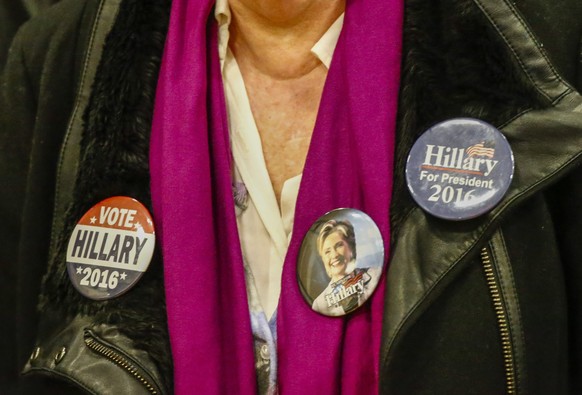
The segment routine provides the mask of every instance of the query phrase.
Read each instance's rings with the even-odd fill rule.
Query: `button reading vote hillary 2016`
[[[90,209],[76,225],[69,240],[66,257],[68,274],[73,285],[82,295],[95,300],[104,300],[116,297],[126,292],[134,286],[147,269],[152,258],[155,245],[155,232],[151,216],[147,209],[136,200],[128,197],[116,196],[102,201]]]
[[[483,121],[467,118],[457,118],[440,123],[432,127],[421,136],[414,145],[408,157],[406,175],[408,187],[415,201],[427,212],[437,217],[452,220],[462,220],[474,218],[487,212],[497,205],[509,188],[514,173],[514,162],[512,150],[504,136],[493,126]]]

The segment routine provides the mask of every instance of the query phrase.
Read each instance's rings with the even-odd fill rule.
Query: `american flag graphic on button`
[[[493,148],[489,148],[485,147],[485,142],[482,142],[477,144],[467,147],[466,152],[469,157],[480,156],[491,158],[493,158],[495,153],[495,149]]]

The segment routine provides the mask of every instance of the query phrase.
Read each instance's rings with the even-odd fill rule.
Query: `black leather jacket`
[[[389,394],[582,394],[582,301],[580,297],[582,250],[577,240],[582,234],[582,177],[579,167],[582,157],[582,99],[574,87],[581,25],[574,0],[559,2],[546,9],[543,2],[517,4],[523,13],[534,16],[532,26],[551,28],[537,31],[560,70],[560,75],[514,4],[507,0],[407,0],[392,214],[392,256],[388,273],[379,392]],[[2,228],[2,262],[11,278],[19,278],[12,290],[19,298],[15,307],[6,306],[9,339],[18,339],[6,348],[17,356],[7,369],[24,366],[25,376],[17,385],[9,374],[13,393],[66,393],[62,383],[72,383],[79,390],[97,394],[172,393],[172,366],[165,319],[161,260],[158,255],[139,285],[123,297],[105,303],[86,300],[70,286],[64,266],[64,247],[76,220],[97,201],[113,195],[129,195],[149,204],[147,145],[156,80],[170,5],[167,0],[65,0],[25,26],[15,41],[2,85],[1,152],[0,177],[13,193],[0,200],[6,221]],[[487,214],[469,221],[454,222],[433,218],[414,205],[404,185],[404,164],[411,145],[422,132],[437,122],[454,117],[475,117],[497,125],[507,138],[515,155],[516,171],[510,189],[500,204]],[[122,140],[138,141],[138,152],[127,155]]]

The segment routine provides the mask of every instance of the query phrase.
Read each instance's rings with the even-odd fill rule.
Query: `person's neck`
[[[251,64],[262,73],[276,79],[293,79],[301,77],[309,73],[321,63],[309,51],[345,9],[345,0],[229,0],[232,15],[230,47],[237,61]]]

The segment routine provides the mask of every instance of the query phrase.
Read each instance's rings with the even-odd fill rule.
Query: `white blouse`
[[[250,269],[254,278],[254,284],[260,304],[269,321],[277,308],[281,287],[282,269],[292,232],[296,202],[301,178],[300,174],[285,181],[281,194],[280,211],[266,166],[260,136],[252,112],[242,75],[235,58],[228,47],[231,15],[227,0],[216,0],[215,16],[219,24],[219,50],[228,117],[230,136],[234,162],[234,181],[244,184],[248,192],[247,207],[243,210],[237,210],[237,223],[243,258]],[[314,46],[311,51],[328,69],[343,25],[343,13]]]

